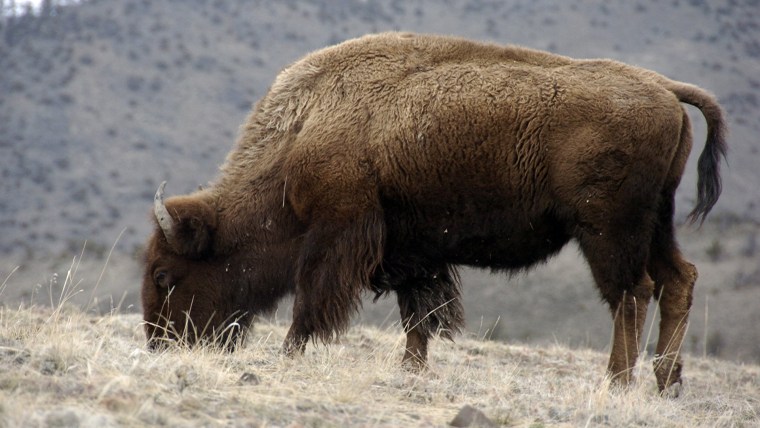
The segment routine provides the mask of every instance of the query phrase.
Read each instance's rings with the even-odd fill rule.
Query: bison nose
[[[175,338],[168,332],[164,330],[160,330],[148,325],[146,327],[146,336],[147,340],[146,345],[149,351],[161,351],[166,349]]]
[[[157,352],[163,350],[166,346],[165,341],[154,338],[152,338],[147,341],[147,347],[149,351],[153,352]]]

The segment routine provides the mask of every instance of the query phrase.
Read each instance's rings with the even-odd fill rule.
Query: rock
[[[498,425],[487,417],[483,412],[469,405],[464,405],[460,410],[453,420],[449,424],[450,426],[457,427],[497,427]]]
[[[75,427],[80,426],[80,419],[78,415],[72,410],[68,409],[59,409],[50,412],[46,415],[45,420],[45,425],[49,427]]]
[[[176,379],[177,386],[180,392],[184,390],[188,387],[198,382],[199,378],[198,374],[194,368],[186,365],[181,365],[176,369],[174,374]]]
[[[238,385],[256,385],[260,384],[260,379],[256,374],[248,372],[244,372],[238,381]]]

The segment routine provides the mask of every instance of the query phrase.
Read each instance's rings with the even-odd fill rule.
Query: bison
[[[391,32],[358,38],[312,53],[284,69],[241,127],[239,139],[210,187],[165,200],[163,183],[157,192],[154,205],[155,231],[147,243],[142,295],[146,335],[152,348],[168,340],[224,342],[233,349],[256,315],[272,311],[284,296],[294,294],[293,319],[282,348],[285,355],[301,354],[310,339],[328,342],[346,330],[366,291],[379,296],[395,291],[407,340],[402,363],[413,368],[425,367],[429,339],[437,334],[449,339],[464,326],[457,266],[466,265],[508,272],[526,269],[550,258],[572,239],[576,241],[613,316],[613,342],[607,371],[616,383],[629,384],[649,301],[659,300],[661,319],[654,369],[660,391],[681,380],[681,349],[698,271],[679,252],[674,233],[674,199],[692,144],[691,125],[681,102],[699,107],[707,122],[707,141],[698,163],[697,201],[689,220],[703,222],[721,192],[719,168],[727,150],[723,114],[714,97],[696,86],[671,80],[654,72],[609,60],[579,60],[521,47],[487,44],[451,37]]]

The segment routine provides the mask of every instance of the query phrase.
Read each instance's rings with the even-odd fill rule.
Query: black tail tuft
[[[707,215],[716,203],[722,191],[722,183],[720,173],[720,162],[727,157],[726,128],[721,107],[710,97],[706,103],[695,104],[701,110],[707,121],[708,128],[706,145],[698,160],[697,203],[687,218],[691,224],[698,222],[703,225]]]
[[[726,141],[727,130],[722,109],[713,95],[696,86],[667,79],[661,82],[675,94],[679,101],[687,103],[699,108],[705,118],[707,125],[707,141],[698,161],[697,203],[687,218],[691,224],[697,223],[703,224],[708,214],[716,203],[722,191],[720,168],[721,161],[726,158],[728,148]]]

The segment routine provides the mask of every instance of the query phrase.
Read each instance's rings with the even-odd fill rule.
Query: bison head
[[[246,328],[250,318],[243,308],[234,304],[241,296],[232,297],[232,291],[243,292],[242,278],[229,274],[231,258],[216,248],[217,212],[208,194],[202,191],[194,195],[175,197],[163,202],[164,181],[155,195],[154,208],[156,228],[147,245],[145,257],[145,269],[142,287],[142,301],[148,346],[153,349],[171,341],[192,345],[200,341],[209,342],[232,349]]]

